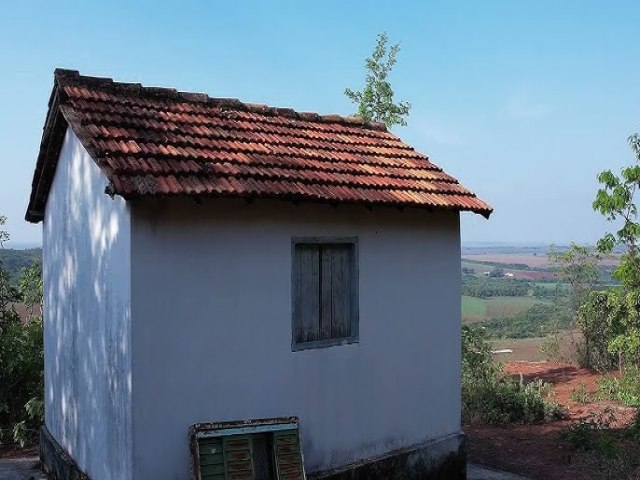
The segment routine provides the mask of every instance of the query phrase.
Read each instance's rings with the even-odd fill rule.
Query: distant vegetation
[[[17,280],[22,269],[26,268],[32,265],[34,261],[41,261],[42,257],[42,249],[40,248],[27,249],[23,250],[13,249],[4,249],[0,248],[0,261],[6,273],[11,279],[15,281]]]
[[[543,337],[553,331],[574,329],[573,319],[577,309],[576,297],[579,293],[560,260],[571,257],[576,247],[548,248],[544,255],[538,246],[529,253],[519,253],[513,248],[506,248],[510,252],[502,254],[496,246],[489,252],[483,252],[463,258],[462,267],[462,312],[463,322],[476,324],[484,328],[488,337],[493,339],[504,338],[518,339]],[[592,283],[586,287],[586,294],[598,285],[610,285],[616,283],[611,279],[612,265],[595,262],[591,273]],[[479,261],[474,258],[491,258],[491,261]]]
[[[611,401],[635,408],[635,420],[626,426],[617,421],[611,410],[582,418],[563,431],[564,440],[581,452],[588,452],[601,465],[612,465],[601,460],[614,460],[617,471],[602,478],[637,478],[639,465],[637,453],[626,457],[629,439],[636,446],[640,436],[640,215],[637,207],[640,193],[640,134],[628,138],[635,157],[632,164],[623,168],[619,174],[606,169],[598,177],[600,187],[591,206],[611,223],[611,232],[604,235],[595,246],[572,243],[566,247],[553,247],[542,256],[537,251],[533,256],[516,252],[502,254],[496,250],[475,254],[475,260],[487,260],[481,264],[463,253],[463,314],[484,314],[485,319],[463,327],[463,419],[468,422],[495,423],[540,422],[558,413],[551,399],[545,397],[546,386],[541,382],[515,383],[501,375],[500,364],[495,363],[492,352],[496,344],[488,344],[488,340],[503,337],[511,340],[500,343],[509,351],[517,338],[545,337],[539,353],[560,352],[564,337],[572,336],[572,361],[583,367],[609,373],[598,382],[598,392],[591,392],[583,382],[571,392],[571,400],[581,405],[596,401]],[[540,302],[511,316],[488,315],[487,303],[497,298],[515,300],[530,299]],[[495,274],[497,268],[503,271],[504,277]],[[528,268],[515,268],[523,262]],[[486,270],[489,260],[493,269]]]
[[[540,337],[546,335],[551,327],[561,329],[569,329],[571,326],[571,318],[569,310],[555,305],[541,304],[536,304],[527,310],[511,317],[503,318],[495,318],[483,323],[488,335],[493,338],[525,338]]]
[[[571,315],[568,307],[570,290],[568,285],[554,281],[535,281],[518,279],[511,277],[498,277],[485,274],[470,274],[467,266],[463,267],[462,296],[462,312],[463,320],[468,323],[477,323],[486,330],[487,335],[491,338],[528,338],[544,336],[551,328],[569,329],[571,325]],[[497,269],[503,276],[506,270]]]
[[[516,297],[527,296],[533,288],[532,284],[528,281],[509,279],[511,278],[483,277],[467,276],[463,279],[462,288],[462,294],[473,297],[482,298],[486,298],[496,296],[511,296]]]
[[[522,270],[530,270],[533,268],[528,265],[523,263],[505,263],[494,261],[479,260],[475,260],[473,263],[480,265],[491,267],[498,267],[503,269]]]

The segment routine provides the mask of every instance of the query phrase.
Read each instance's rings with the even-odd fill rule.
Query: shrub
[[[614,453],[615,441],[611,433],[611,426],[615,420],[615,417],[612,409],[608,408],[598,414],[592,413],[588,416],[574,423],[562,432],[562,437],[566,440],[578,451],[585,452],[595,450],[599,453],[606,454]]]
[[[573,424],[562,432],[562,437],[581,454],[580,461],[588,465],[590,469],[590,478],[599,479],[640,479],[640,451],[638,447],[638,440],[640,440],[640,419],[637,415],[635,420],[630,426],[621,429],[613,424],[616,420],[613,410],[609,408],[598,414],[594,414]]]
[[[22,445],[34,441],[36,431],[42,421],[43,363],[42,321],[40,317],[35,317],[25,324],[20,321],[4,322],[0,329],[0,442],[11,440]]]
[[[570,398],[574,402],[582,404],[586,404],[590,402],[590,397],[585,384],[580,382],[577,388],[575,388],[571,391]]]
[[[603,400],[618,401],[628,406],[635,407],[640,407],[640,369],[635,366],[627,366],[618,379],[612,376],[604,377],[598,381],[598,399]]]
[[[562,354],[562,348],[563,336],[556,328],[550,327],[547,332],[539,348],[539,353],[542,358],[548,361],[560,361]]]
[[[636,407],[640,407],[640,369],[635,366],[629,366],[624,369],[618,381],[618,397],[621,402],[628,406]]]
[[[522,378],[518,381],[503,375],[501,365],[493,362],[490,345],[486,338],[486,333],[479,327],[463,326],[462,390],[463,420],[467,423],[485,423],[494,424],[517,423],[539,423],[563,417],[564,413],[559,405],[548,400],[551,390],[550,385],[538,380],[527,384],[523,382]]]
[[[37,310],[41,312],[42,287],[40,266],[37,264],[23,271],[18,288],[13,285],[0,265],[0,443],[10,441],[23,445],[35,441],[37,430],[43,419],[43,325],[41,316],[32,314]],[[20,319],[13,308],[13,303],[20,301],[26,303],[31,313],[28,319]]]

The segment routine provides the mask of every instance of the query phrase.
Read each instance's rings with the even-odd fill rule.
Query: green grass
[[[511,317],[527,310],[534,305],[542,303],[548,304],[550,302],[530,297],[493,297],[485,299],[467,296],[462,296],[462,317],[464,322],[469,323],[474,323],[484,321],[495,318],[500,318]]]
[[[492,297],[487,299],[486,318],[501,318],[510,317],[527,310],[533,306],[541,303],[550,304],[550,302],[530,297]]]
[[[486,319],[487,300],[468,296],[462,296],[462,317],[464,322],[469,323],[473,323],[483,321]]]

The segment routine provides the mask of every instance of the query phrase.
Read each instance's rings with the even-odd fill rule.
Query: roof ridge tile
[[[54,71],[55,82],[60,86],[71,86],[88,85],[96,88],[109,90],[115,93],[143,94],[173,102],[178,101],[183,101],[191,103],[199,103],[212,104],[224,107],[276,116],[281,116],[304,119],[310,121],[342,124],[380,131],[388,131],[384,123],[372,121],[367,121],[358,116],[342,116],[337,114],[321,115],[308,112],[299,112],[289,107],[275,107],[259,104],[243,102],[235,98],[212,97],[205,93],[195,92],[185,92],[173,88],[149,86],[144,86],[139,83],[119,82],[107,77],[98,77],[81,75],[77,70],[70,70],[59,68]]]

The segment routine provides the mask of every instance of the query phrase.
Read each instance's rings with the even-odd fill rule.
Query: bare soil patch
[[[601,472],[588,455],[578,452],[561,436],[561,432],[575,422],[593,415],[603,414],[609,408],[615,412],[617,427],[627,426],[633,418],[635,410],[612,402],[594,402],[582,404],[572,400],[572,392],[583,384],[591,395],[597,391],[597,381],[603,375],[567,364],[546,362],[510,362],[505,364],[505,372],[522,378],[527,381],[539,378],[553,384],[554,400],[564,406],[568,412],[568,419],[540,425],[511,425],[503,427],[480,425],[469,425],[464,427],[469,439],[469,457],[471,462],[515,473],[534,479],[549,479],[568,480],[616,478],[640,478],[640,470],[629,477],[618,477],[616,473]],[[635,442],[627,442],[624,447],[627,452],[640,458],[640,446]]]
[[[547,255],[519,254],[508,254],[486,253],[481,254],[466,254],[462,256],[462,258],[470,261],[491,262],[505,264],[521,264],[529,266],[531,268],[544,268],[550,265]]]

